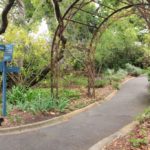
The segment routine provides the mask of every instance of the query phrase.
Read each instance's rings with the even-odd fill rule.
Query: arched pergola
[[[94,86],[95,82],[94,58],[96,42],[100,35],[101,31],[106,29],[111,23],[119,18],[125,17],[128,13],[138,13],[140,15],[144,18],[150,30],[150,1],[144,1],[142,0],[135,3],[129,0],[125,1],[118,1],[117,3],[119,7],[116,9],[111,6],[111,7],[106,5],[102,2],[98,2],[95,0],[75,0],[68,8],[62,17],[59,7],[59,3],[55,0],[53,0],[56,16],[58,23],[53,39],[51,51],[51,94],[57,97],[58,96],[59,78],[59,64],[60,66],[59,59],[60,61],[63,56],[63,52],[65,51],[65,48],[67,40],[64,34],[65,31],[70,22],[76,23],[81,25],[90,27],[94,29],[91,40],[86,48],[85,46],[85,48],[87,52],[86,69],[88,78],[88,96],[95,97],[95,90]],[[81,11],[90,15],[95,16],[101,18],[101,22],[98,24],[93,26],[86,23],[75,20],[73,20],[73,17],[77,15],[80,11]],[[95,12],[89,12],[84,9],[87,5],[92,4],[90,3],[99,4],[99,9],[102,7],[108,9],[110,13],[105,16],[100,15],[96,9]],[[126,13],[121,13],[126,10],[130,10]]]
[[[43,79],[50,70],[51,74],[51,92],[53,96],[58,96],[59,78],[59,71],[60,61],[63,57],[64,52],[66,47],[67,39],[64,35],[65,31],[66,31],[69,24],[71,23],[78,24],[92,28],[93,30],[91,39],[86,47],[82,48],[86,50],[86,63],[85,68],[88,79],[88,96],[90,96],[94,97],[95,95],[95,91],[94,87],[95,81],[94,58],[96,43],[97,45],[97,40],[102,34],[107,27],[114,21],[126,16],[129,13],[133,14],[136,13],[142,17],[143,17],[149,29],[150,29],[150,0],[137,0],[133,2],[132,0],[126,0],[114,1],[117,2],[113,5],[105,4],[106,1],[92,0],[74,0],[71,5],[67,8],[64,14],[62,15],[61,11],[60,6],[63,1],[64,0],[52,0],[58,24],[56,28],[52,43],[51,52],[51,60],[50,64],[49,64],[40,71],[39,75],[33,74],[29,77],[25,79],[25,83],[28,83],[28,86],[32,86],[34,85]],[[73,18],[80,12],[87,13],[87,14],[100,18],[100,22],[98,24],[94,25],[88,24],[84,22],[81,22],[77,20],[73,20]],[[8,4],[5,7],[2,12],[2,21],[0,29],[0,34],[4,33],[7,27],[8,23],[7,16],[10,10],[16,1],[17,0],[8,0]],[[91,4],[98,5],[98,7],[94,12],[90,12],[86,10],[85,11],[85,7]],[[105,8],[109,13],[102,15],[98,10],[102,8]],[[21,9],[23,5],[20,0],[18,0]],[[123,10],[129,10],[125,12],[127,13],[121,13],[125,11]],[[115,6],[118,5],[118,7]]]

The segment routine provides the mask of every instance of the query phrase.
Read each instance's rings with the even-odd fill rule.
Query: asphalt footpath
[[[150,96],[148,90],[148,82],[146,77],[139,77],[129,81],[121,87],[120,91],[118,91],[116,95],[110,100],[96,106],[85,112],[80,113],[69,120],[60,124],[39,129],[34,131],[23,133],[11,135],[0,135],[0,150],[87,150],[93,145],[102,139],[112,134],[124,126],[128,124],[140,113],[147,107],[150,106]]]

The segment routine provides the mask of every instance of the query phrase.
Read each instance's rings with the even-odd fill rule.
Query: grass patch
[[[84,76],[77,76],[70,74],[71,75],[66,75],[64,78],[63,82],[63,86],[77,85],[78,86],[85,86],[86,87],[88,83],[87,82],[87,78]]]

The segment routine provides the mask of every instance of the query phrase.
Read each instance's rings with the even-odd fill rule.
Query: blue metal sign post
[[[6,81],[7,80],[6,77],[7,79],[6,72],[7,62],[3,61],[3,72],[2,76],[3,78],[2,91],[2,115],[5,116],[6,116],[6,111],[7,113],[6,108],[6,86],[7,88]]]
[[[7,73],[17,73],[19,72],[19,68],[17,67],[7,67],[7,62],[11,62],[12,61],[13,49],[13,45],[9,44],[11,45],[0,45],[0,50],[3,51],[4,51],[4,58],[2,62],[0,64],[0,72],[2,72],[2,81],[3,79],[2,84],[2,115],[5,116],[7,115],[6,103],[7,101],[6,102],[6,97],[7,81]]]

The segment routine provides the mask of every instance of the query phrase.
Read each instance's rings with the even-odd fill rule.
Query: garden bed
[[[64,109],[53,109],[49,111],[39,112],[41,111],[34,113],[35,112],[24,111],[20,109],[16,108],[14,109],[10,109],[8,115],[0,128],[13,127],[26,124],[42,121],[66,114],[73,111],[83,108],[97,101],[99,101],[103,100],[110,94],[114,91],[116,90],[112,85],[108,85],[102,88],[96,88],[96,99],[92,99],[87,97],[86,95],[87,89],[84,87],[72,87],[71,90],[72,92],[69,96],[68,92],[66,95],[69,97],[71,97],[71,99],[68,104]],[[131,78],[132,77],[128,76],[126,78],[121,81],[122,82],[123,82]],[[66,91],[69,89],[65,89]],[[62,104],[61,104],[59,105],[64,105]],[[25,107],[23,106],[22,106],[20,107]]]
[[[123,137],[120,137],[116,139],[110,144],[105,146],[106,147],[102,150],[150,150],[150,108],[147,108],[144,113],[138,117],[139,122],[132,131]]]

